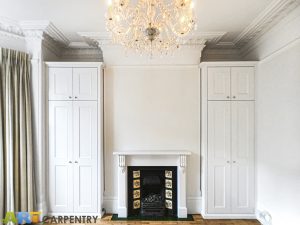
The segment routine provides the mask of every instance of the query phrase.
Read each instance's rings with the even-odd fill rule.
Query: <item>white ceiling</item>
[[[82,41],[77,32],[100,32],[105,31],[105,25],[104,16],[106,9],[106,0],[0,0],[0,16],[19,21],[26,20],[47,20],[52,22],[71,42]],[[197,17],[198,32],[228,32],[220,41],[227,42],[231,42],[273,1],[271,0],[194,0]]]

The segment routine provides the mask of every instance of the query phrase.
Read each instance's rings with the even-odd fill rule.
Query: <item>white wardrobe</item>
[[[102,89],[102,67],[101,63],[96,63],[46,62],[48,83],[48,172],[49,214],[55,215],[82,214],[101,215],[102,203],[102,147],[103,143],[102,138],[102,108],[103,102]]]
[[[248,62],[212,63],[201,63],[202,89],[202,153],[205,160],[203,168],[203,194],[204,198],[203,213],[206,218],[254,218],[255,208],[255,169],[254,127],[255,87],[254,89],[255,77],[255,62]]]

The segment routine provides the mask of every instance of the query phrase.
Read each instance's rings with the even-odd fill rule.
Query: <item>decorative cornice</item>
[[[65,46],[68,46],[70,42],[63,34],[63,33],[59,31],[59,29],[54,26],[50,21],[21,21],[20,23],[20,27],[21,27],[25,35],[26,36],[30,36],[30,37],[35,35],[39,38],[43,38],[43,34],[46,34],[54,40],[61,44]]]
[[[14,38],[23,38],[23,32],[21,28],[17,22],[9,19],[8,18],[0,17],[0,35],[6,36]]]
[[[219,42],[224,35],[226,35],[227,32],[226,32],[220,31],[222,32],[196,32],[191,36],[199,39],[205,40],[207,44],[214,44],[219,43]]]
[[[42,37],[43,45],[45,47],[57,56],[61,56],[62,52],[62,50],[65,46],[61,43],[57,41],[56,41],[51,37],[47,34],[44,33]]]
[[[274,0],[263,12],[259,14],[259,15],[249,26],[245,28],[237,38],[233,41],[234,45],[238,47],[238,48],[242,48],[244,46],[252,40],[258,38],[272,27],[281,19],[300,4],[300,0]]]
[[[94,48],[92,47],[87,43],[83,41],[81,42],[70,42],[68,46],[68,48],[80,49],[82,48],[86,49],[84,48]]]
[[[89,47],[85,48],[82,47],[78,48],[72,48],[68,47],[63,49],[61,55],[61,59],[65,61],[87,61],[102,62],[103,60],[102,53],[101,49],[97,48],[93,48]]]
[[[47,39],[51,38],[58,43],[63,46],[68,46],[70,42],[63,34],[63,33],[58,30],[50,21],[21,21],[20,23],[16,21],[7,18],[1,17],[0,18],[0,35],[3,35],[14,38],[28,39],[35,38],[40,39],[42,40],[46,38]]]
[[[234,48],[229,48],[221,47],[223,48],[217,47],[219,48],[212,48],[204,49],[204,52],[203,50],[201,60],[202,62],[215,61],[240,61],[242,57],[241,56],[239,50],[239,49],[232,47]]]
[[[191,46],[200,45],[205,45],[206,42],[211,43],[216,43],[227,33],[225,32],[194,32],[188,39],[184,44],[185,45],[193,45]],[[100,46],[100,47],[104,45],[116,45],[112,43],[111,35],[107,32],[78,32],[77,34],[81,36],[90,46]]]
[[[70,42],[50,21],[22,21],[19,23],[10,19],[1,17],[0,20],[0,35],[8,36],[8,37],[21,39],[32,40],[38,40],[42,41],[44,46],[58,56],[60,55],[61,49],[67,47]]]

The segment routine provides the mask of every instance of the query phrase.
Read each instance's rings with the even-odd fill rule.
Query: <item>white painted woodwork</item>
[[[174,150],[157,150],[141,151],[131,150],[133,151],[115,152],[114,151],[113,155],[117,155],[118,159],[118,203],[117,207],[119,217],[123,218],[127,217],[128,210],[127,199],[128,201],[127,182],[127,166],[177,166],[177,218],[187,218],[187,204],[186,189],[187,185],[186,176],[187,160],[187,156],[191,155],[191,152],[187,151],[179,150],[178,151]]]
[[[200,64],[201,70],[201,88],[202,92],[201,123],[201,147],[205,150],[201,153],[204,160],[202,171],[202,195],[203,199],[202,210],[202,217],[209,219],[248,219],[255,218],[255,168],[254,155],[255,151],[254,147],[255,143],[254,137],[255,133],[254,110],[255,101],[254,94],[254,82],[257,62],[246,61],[233,62],[205,62]],[[224,84],[226,75],[220,76],[220,81],[212,81],[218,77],[213,75],[222,69],[224,73],[226,67],[230,77],[226,81],[230,88],[230,98],[224,98],[225,89],[219,91],[211,84],[214,82]],[[216,94],[224,92],[219,96]]]
[[[73,103],[73,114],[74,138],[73,142],[74,146],[74,193],[74,212],[78,213],[82,212],[97,212],[97,201],[94,200],[98,198],[97,191],[97,122],[97,101],[78,101]]]
[[[97,75],[98,73],[97,68],[73,68],[73,91],[74,99],[77,100],[97,100],[97,83],[98,85],[97,79]]]
[[[247,67],[243,66],[231,67],[207,67],[208,79],[208,100],[254,100],[254,82],[255,76],[254,67],[252,66]]]
[[[254,124],[254,101],[208,101],[208,173],[207,212],[214,214],[232,213],[233,214],[253,214],[254,212]]]
[[[208,70],[208,100],[229,100],[231,96],[230,83],[230,67],[209,67]]]
[[[53,67],[55,68],[49,68],[48,74],[49,86],[49,100],[72,100],[73,98],[73,88],[72,83],[73,81],[72,68],[59,68]]]
[[[90,215],[102,215],[102,198],[103,190],[102,185],[103,179],[101,162],[102,156],[102,107],[99,102],[102,97],[101,83],[103,82],[101,66],[101,63],[77,62],[47,62],[48,69],[49,91],[49,99],[48,103],[49,109],[49,138],[48,142],[49,146],[49,177],[48,181],[49,205],[49,215],[68,215],[72,214],[77,215],[81,214]]]
[[[113,152],[113,155],[118,155],[131,156],[148,156],[146,155],[155,156],[163,155],[174,156],[178,156],[183,155],[187,156],[193,154],[189,151],[175,150],[153,150],[149,151],[141,150],[134,150],[130,151],[127,151]]]
[[[73,211],[73,163],[72,165],[73,157],[73,122],[72,101],[50,101],[49,104],[49,191],[49,212],[56,212],[67,213]]]
[[[230,120],[231,115],[230,110],[231,103],[228,101],[209,101],[208,104],[208,194],[208,204],[207,202],[208,213],[231,213],[230,196],[231,183],[230,178],[230,162],[231,158],[230,127],[231,127]]]
[[[254,81],[255,77],[254,72],[254,67],[231,67],[231,98],[234,100],[254,100],[255,96],[254,95]]]
[[[231,170],[232,178],[231,205],[233,213],[254,213],[254,182],[255,184],[254,175],[254,101],[235,101],[231,103],[231,146],[232,172]]]

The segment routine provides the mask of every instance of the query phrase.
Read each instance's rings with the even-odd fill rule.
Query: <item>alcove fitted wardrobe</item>
[[[103,99],[102,90],[103,92],[102,63],[96,63],[46,62],[48,86],[48,176],[48,193],[49,209],[48,211],[50,215],[75,215],[79,214],[90,215],[101,215],[102,203],[102,185],[103,181],[102,158],[103,145],[102,130],[102,119],[103,115],[102,111]]]
[[[202,151],[205,162],[203,165],[203,194],[204,198],[202,213],[205,218],[215,218],[219,219],[234,218],[255,218],[255,120],[255,76],[256,62],[208,62],[201,64],[202,102],[201,112],[202,114]]]

